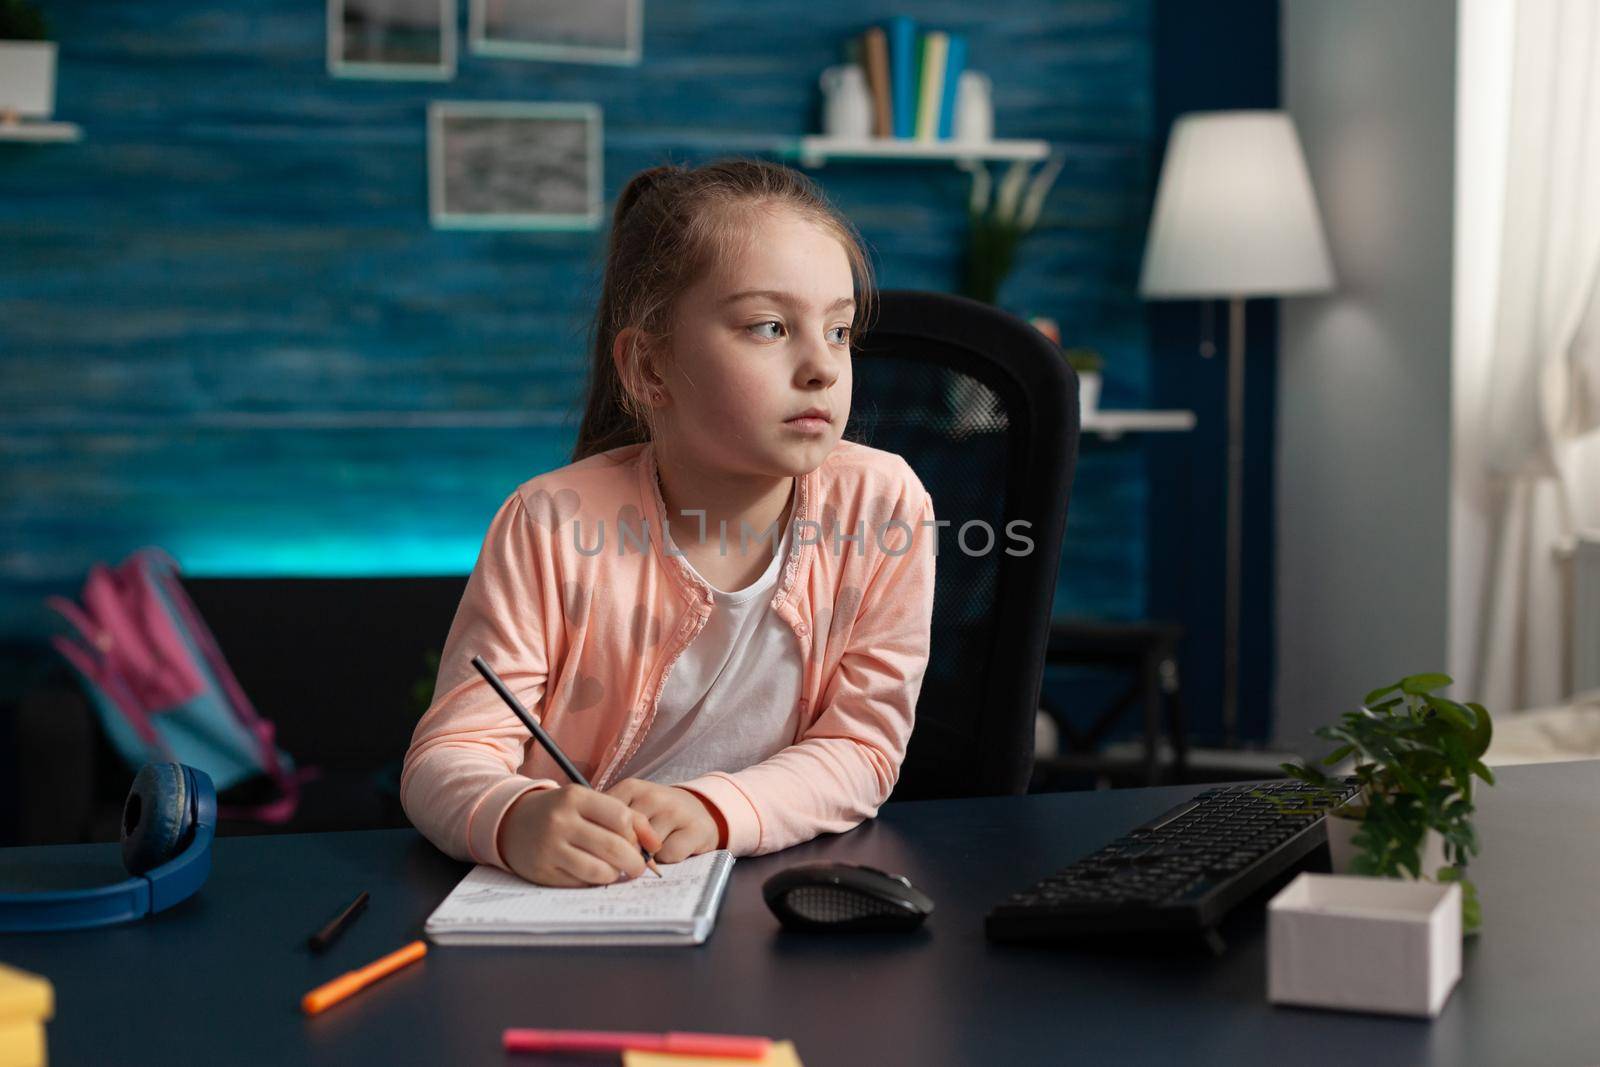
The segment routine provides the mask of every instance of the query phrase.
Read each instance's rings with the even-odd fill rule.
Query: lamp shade
[[[1187,114],[1175,121],[1160,178],[1142,269],[1140,293],[1151,298],[1218,298],[1323,292],[1333,286],[1333,271],[1301,147],[1290,117],[1283,111],[1232,111]]]

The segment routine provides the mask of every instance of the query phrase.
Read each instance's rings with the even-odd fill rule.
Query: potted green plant
[[[1103,357],[1095,350],[1083,347],[1075,347],[1065,351],[1064,356],[1077,374],[1079,383],[1080,417],[1087,417],[1097,410],[1102,381]]]
[[[1046,164],[1029,180],[1029,162],[1019,160],[1013,163],[991,199],[992,181],[986,167],[980,164],[973,167],[973,184],[968,206],[969,228],[964,295],[991,304],[996,302],[1000,286],[1013,267],[1018,244],[1037,222],[1046,196],[1064,164],[1064,157],[1057,157]]]
[[[53,112],[56,57],[56,45],[47,39],[47,25],[41,12],[28,0],[0,0],[0,125],[16,125],[23,115],[47,117]]]
[[[1471,934],[1480,928],[1481,914],[1475,886],[1466,876],[1467,861],[1480,850],[1472,819],[1474,778],[1493,785],[1495,776],[1482,760],[1492,737],[1491,714],[1479,703],[1459,703],[1436,693],[1453,683],[1444,673],[1410,675],[1367,694],[1359,708],[1343,714],[1337,724],[1317,729],[1316,735],[1337,745],[1319,764],[1283,764],[1285,772],[1296,779],[1334,791],[1344,786],[1321,770],[1354,759],[1353,776],[1361,792],[1328,819],[1329,847],[1335,851],[1335,870],[1370,876],[1422,878],[1462,884],[1463,930]],[[1348,860],[1341,854],[1348,843]]]

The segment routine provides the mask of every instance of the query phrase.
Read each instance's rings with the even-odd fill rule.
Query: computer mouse
[[[854,932],[859,931],[906,931],[919,927],[934,908],[933,901],[902,876],[894,875],[872,867],[846,863],[813,863],[790,867],[772,875],[762,884],[765,903],[785,927],[798,930]]]

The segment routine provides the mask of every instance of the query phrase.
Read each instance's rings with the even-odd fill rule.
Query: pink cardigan
[[[506,499],[491,523],[443,649],[433,703],[419,721],[404,762],[399,791],[408,817],[431,841],[454,858],[506,867],[497,845],[499,823],[512,803],[528,790],[556,787],[568,780],[469,662],[482,655],[598,791],[607,790],[648,731],[668,670],[710,615],[711,590],[659,536],[666,513],[656,481],[653,445],[625,445],[530,479]],[[803,664],[799,732],[793,744],[758,765],[681,782],[718,810],[727,826],[726,846],[739,856],[773,852],[827,832],[844,832],[875,814],[897,780],[927,662],[937,543],[931,498],[905,460],[892,453],[842,440],[817,469],[797,478],[794,543],[770,605],[795,632]],[[736,551],[738,532],[729,530],[730,551]]]

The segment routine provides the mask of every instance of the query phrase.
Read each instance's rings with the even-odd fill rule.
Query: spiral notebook
[[[712,930],[734,859],[728,850],[705,853],[678,863],[660,866],[662,879],[648,873],[632,880],[585,888],[556,888],[535,885],[493,866],[478,865],[459,883],[426,920],[424,930],[429,939],[439,945],[676,945],[704,943]]]

